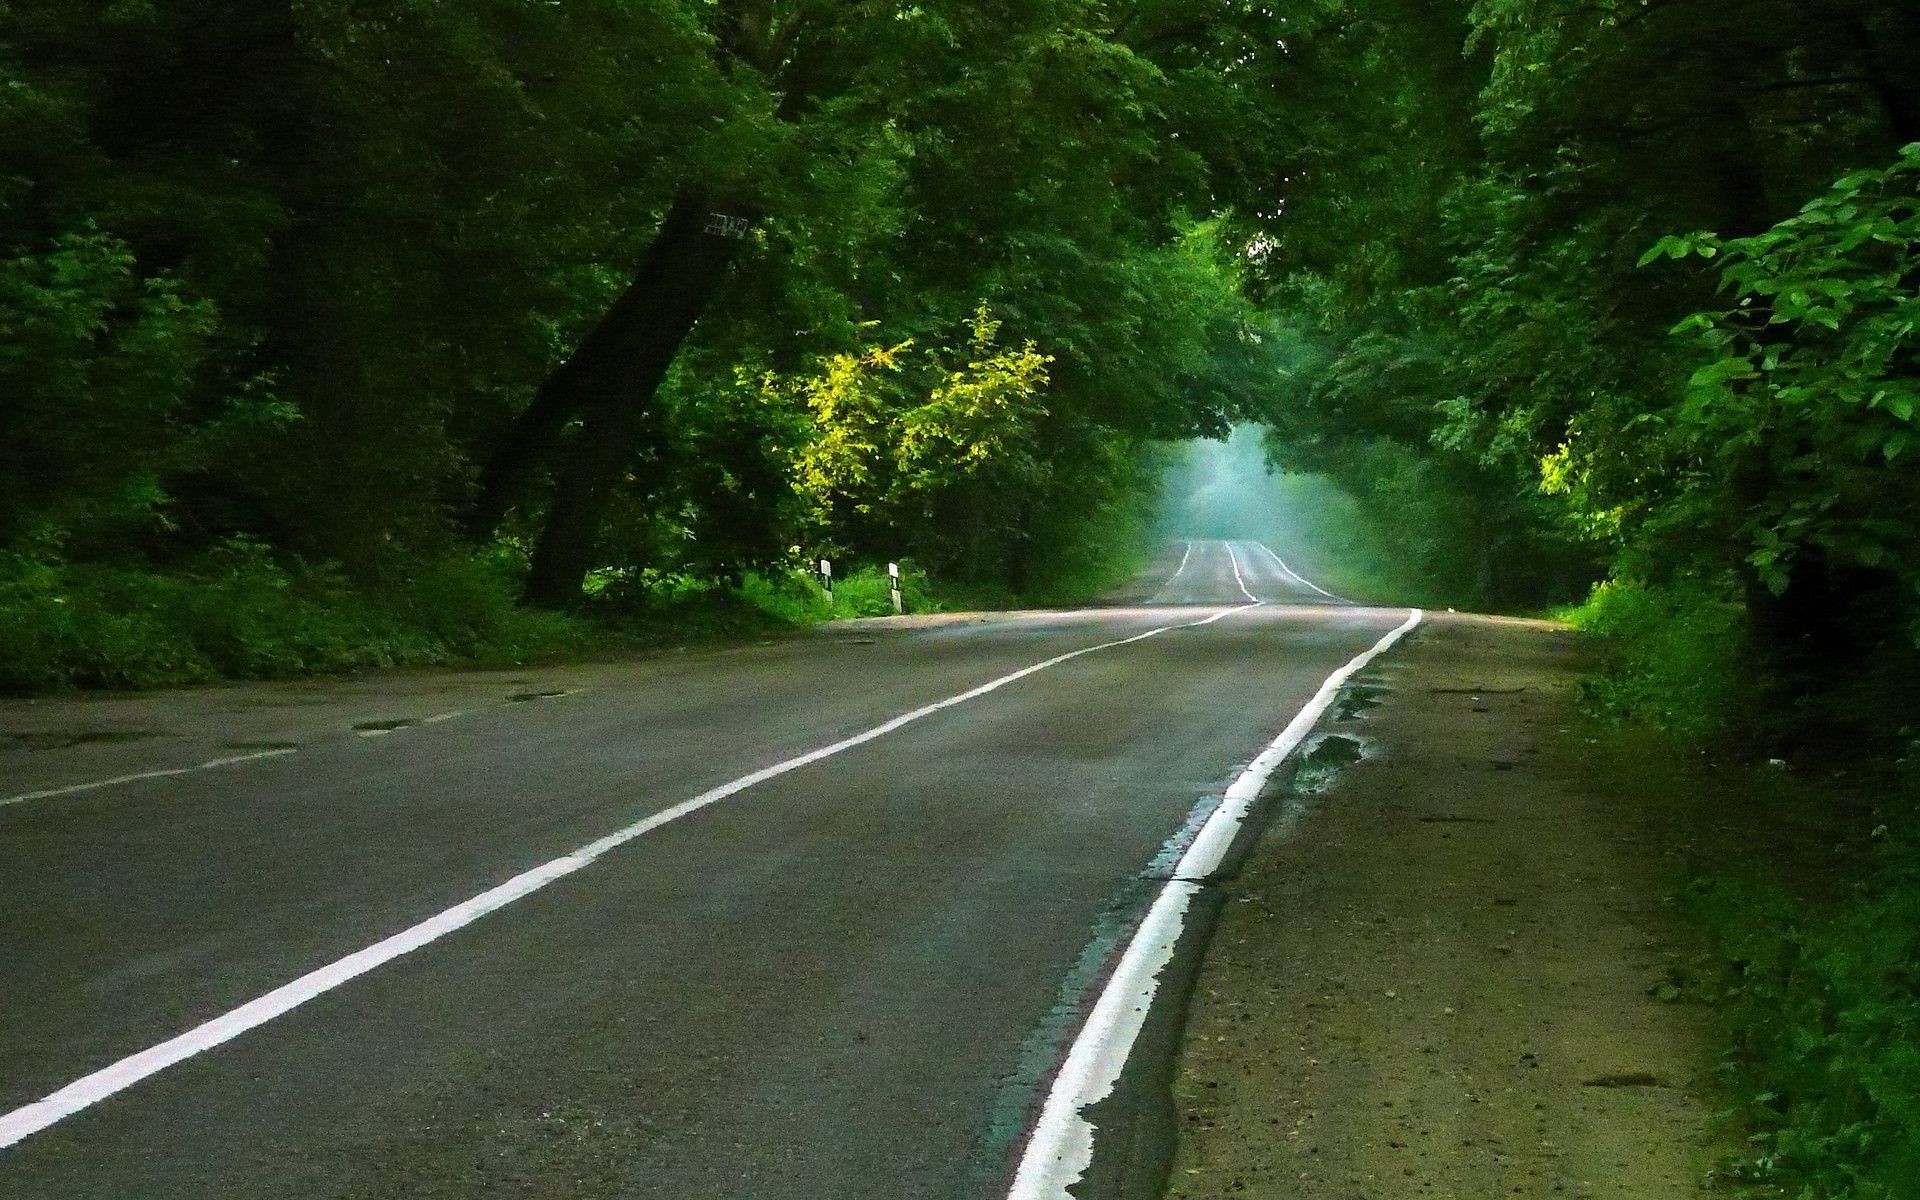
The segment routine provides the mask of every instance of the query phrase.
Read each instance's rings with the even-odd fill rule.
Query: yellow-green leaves
[[[816,537],[864,517],[883,520],[906,536],[955,493],[989,478],[1016,476],[1029,458],[1036,423],[1047,414],[1043,401],[1051,359],[1030,342],[1009,348],[998,344],[1000,324],[983,305],[974,312],[961,347],[923,349],[911,341],[823,359],[814,374],[795,383],[769,379],[764,387],[805,408],[811,429],[795,461],[795,484],[809,506]]]

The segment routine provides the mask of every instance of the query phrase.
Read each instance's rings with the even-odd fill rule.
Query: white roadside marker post
[[[834,602],[832,567],[830,559],[823,557],[819,559],[818,564],[822,587],[825,592],[828,605],[830,610]]]
[[[898,563],[891,561],[888,565],[890,588],[890,595],[894,611],[898,615],[904,612],[901,572]]]

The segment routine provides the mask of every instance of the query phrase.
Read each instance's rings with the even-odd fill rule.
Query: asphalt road
[[[1020,1138],[1111,948],[1146,903],[1184,829],[1340,666],[1403,620],[1406,611],[1349,605],[1316,589],[1256,542],[1175,546],[1131,594],[1095,610],[851,623],[772,645],[517,673],[441,673],[0,706],[0,951],[0,1123],[45,1096],[687,798],[1058,656],[1175,625],[1164,633],[1074,657],[748,787],[621,844],[545,887],[0,1148],[0,1196],[45,1197],[988,1197],[1003,1192]]]

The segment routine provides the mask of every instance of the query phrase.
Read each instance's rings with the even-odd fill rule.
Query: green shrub
[[[1724,1010],[1733,1043],[1725,1068],[1746,1105],[1752,1153],[1729,1167],[1734,1177],[1781,1186],[1807,1200],[1900,1200],[1920,1194],[1920,843],[1882,836],[1874,868],[1837,904],[1826,911],[1789,898],[1772,881],[1727,876],[1697,886],[1691,903],[1728,964]]]
[[[129,567],[0,560],[0,691],[32,692],[71,687],[145,688],[200,682],[218,678],[258,678],[403,665],[518,662],[580,651],[596,641],[591,626],[577,619],[516,606],[511,572],[505,565],[456,556],[424,564],[407,577],[375,590],[357,590],[331,568],[279,561],[258,542],[235,538],[175,573]]]
[[[427,563],[409,573],[397,585],[376,597],[382,607],[412,629],[422,633],[454,659],[481,665],[505,665],[577,654],[592,647],[598,639],[593,626],[575,616],[522,606],[518,601],[524,567],[515,555],[497,552],[483,555],[450,555]]]
[[[797,627],[826,620],[892,615],[890,576],[881,566],[860,566],[835,581],[831,606],[814,572],[797,568],[771,574],[750,573],[739,587],[740,599],[783,623]],[[939,611],[945,606],[929,587],[925,573],[910,561],[901,563],[904,608],[907,613]]]
[[[1692,583],[1658,589],[1618,579],[1597,585],[1586,604],[1563,615],[1578,627],[1608,639],[1600,669],[1581,684],[1587,706],[1615,719],[1661,728],[1683,739],[1700,739],[1722,731],[1732,720],[1751,683],[1745,669],[1745,634],[1741,607],[1710,588]]]

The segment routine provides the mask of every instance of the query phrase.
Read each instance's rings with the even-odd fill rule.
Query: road
[[[1175,546],[1124,602],[1092,610],[856,622],[778,643],[582,667],[222,688],[154,696],[0,704],[0,954],[0,1193],[10,1197],[982,1197],[1003,1195],[1055,1071],[1110,961],[1225,788],[1342,666],[1407,620],[1407,610],[1354,606],[1320,590],[1255,542]]]

